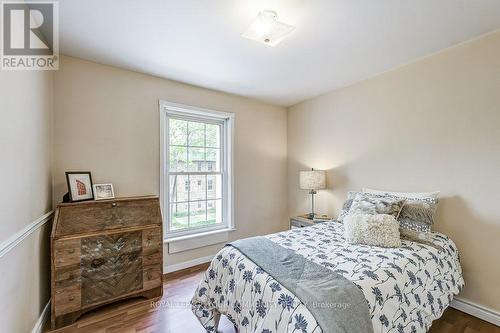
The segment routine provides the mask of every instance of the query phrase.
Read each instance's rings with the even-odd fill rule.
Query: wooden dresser
[[[148,298],[162,297],[162,255],[162,221],[158,197],[137,197],[97,201],[61,204],[57,207],[51,237],[51,323],[53,329],[73,323],[82,314],[98,307],[121,299],[140,296]]]

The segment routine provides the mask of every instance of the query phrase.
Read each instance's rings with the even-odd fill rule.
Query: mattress
[[[427,332],[433,320],[440,317],[455,295],[459,293],[464,284],[457,247],[449,237],[439,233],[432,233],[430,244],[404,240],[400,248],[385,248],[362,245],[353,245],[345,242],[343,225],[337,222],[326,222],[307,227],[264,236],[269,240],[343,276],[361,289],[368,305],[374,332]],[[225,315],[240,332],[278,333],[285,332],[320,333],[328,330],[319,326],[309,308],[312,304],[305,304],[291,291],[287,289],[234,247],[226,246],[215,256],[198,287],[191,301],[193,312],[208,332],[215,332],[221,315]],[[335,303],[328,306],[349,308],[349,303]]]

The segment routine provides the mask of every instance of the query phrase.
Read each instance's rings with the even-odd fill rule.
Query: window
[[[166,237],[173,237],[233,228],[232,215],[232,132],[234,120],[234,114],[202,109],[164,102],[160,102],[162,139],[161,146],[161,199]]]

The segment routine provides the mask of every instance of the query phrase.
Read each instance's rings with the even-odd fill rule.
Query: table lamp
[[[317,190],[326,189],[326,174],[324,170],[315,170],[313,169],[305,171],[300,171],[299,175],[299,179],[300,189],[309,190],[309,194],[311,194],[311,213],[307,214],[309,219],[314,219],[315,214],[314,213],[314,195],[317,194]]]

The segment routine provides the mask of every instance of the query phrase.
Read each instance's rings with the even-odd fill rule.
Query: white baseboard
[[[54,211],[51,211],[38,218],[34,221],[21,230],[16,233],[12,235],[0,244],[0,258],[7,254],[11,250],[24,240],[27,237],[51,219]]]
[[[495,325],[500,326],[500,313],[480,305],[473,303],[469,301],[458,298],[454,298],[450,305],[452,307],[456,309],[476,317],[491,323]]]
[[[164,268],[164,274],[169,273],[188,268],[201,264],[209,262],[214,258],[214,255],[210,255],[212,256],[208,256],[176,264],[170,265],[165,265]]]
[[[42,333],[43,328],[45,323],[49,318],[50,310],[50,303],[51,305],[50,299],[42,311],[39,318],[35,324],[35,325],[32,330],[31,333]]]

